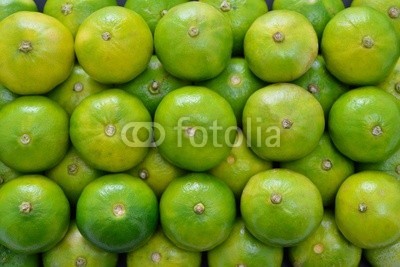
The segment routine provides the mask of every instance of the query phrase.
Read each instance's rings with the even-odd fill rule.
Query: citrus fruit
[[[260,157],[267,160],[276,161],[286,161],[295,160],[304,157],[316,147],[324,131],[325,123],[323,109],[317,100],[309,93],[299,86],[287,83],[269,85],[258,90],[250,96],[245,105],[243,112],[243,130],[252,150]]]
[[[66,1],[62,0],[47,0],[44,5],[43,13],[54,17],[65,25],[71,32],[75,36],[77,32],[79,27],[87,17],[95,11],[107,6],[112,6],[117,4],[116,0],[70,0]]]
[[[141,15],[148,25],[152,33],[154,33],[155,28],[159,20],[173,7],[179,4],[181,4],[189,1],[187,0],[160,0],[156,1],[146,0],[127,0],[123,6],[134,11]]]
[[[0,160],[13,169],[22,172],[39,172],[55,166],[64,156],[67,151],[69,142],[68,135],[68,115],[57,103],[43,96],[24,96],[18,98],[5,106],[0,110],[0,141]]]
[[[393,68],[399,56],[400,49],[398,43],[398,38],[393,26],[385,16],[375,9],[368,7],[350,7],[339,12],[328,22],[323,33],[321,44],[321,50],[325,60],[327,69],[336,77],[343,82],[352,85],[373,85],[382,81]]]
[[[43,252],[55,246],[64,236],[68,228],[70,217],[70,209],[68,201],[60,187],[55,183],[46,177],[39,175],[28,175],[21,176],[8,182],[0,188],[0,220],[0,243],[13,251],[28,254],[33,254]]]
[[[23,254],[12,251],[4,246],[0,245],[0,265],[4,267],[13,267],[17,266],[30,267],[39,267],[40,259],[39,254]]]
[[[233,42],[232,55],[239,56],[243,55],[243,43],[245,35],[247,31],[256,18],[268,12],[268,7],[266,1],[258,0],[249,0],[245,1],[235,0],[200,0],[200,2],[208,3],[212,5],[223,13],[229,20],[231,25],[233,36]]]
[[[93,168],[86,163],[79,155],[74,147],[71,147],[65,156],[57,165],[50,169],[46,170],[46,176],[54,181],[62,188],[70,203],[70,204],[74,205],[76,204],[81,193],[85,186],[95,179],[103,175],[103,172]]]
[[[352,7],[362,6],[366,6],[371,7],[379,11],[387,16],[387,17],[393,25],[398,36],[400,39],[400,5],[399,1],[395,0],[383,0],[379,1],[369,0],[354,0],[350,3]]]
[[[273,83],[280,82],[288,82],[298,78],[306,72],[311,66],[318,54],[318,39],[313,27],[306,17],[297,12],[289,10],[273,10],[257,18],[252,24],[245,35],[244,42],[244,54],[251,70],[260,78],[265,81]]]
[[[240,204],[240,208],[242,217],[249,232],[262,242],[269,245],[278,246],[293,246],[304,240],[316,230],[320,224],[323,216],[323,203],[319,192],[317,188],[308,178],[301,174],[285,169],[273,169],[258,173],[250,178],[242,193]]]
[[[379,267],[394,267],[399,266],[400,262],[400,243],[399,241],[393,244],[382,248],[372,249],[368,249],[364,250],[364,256],[368,262],[372,265],[370,266]]]
[[[121,85],[118,87],[137,97],[141,100],[148,110],[153,117],[155,112],[158,105],[161,101],[164,96],[173,90],[177,89],[181,87],[186,86],[192,84],[188,81],[183,80],[177,78],[166,72],[163,66],[156,55],[153,55],[149,62],[146,70],[142,72],[139,76],[127,83]]]
[[[0,45],[0,67],[2,70],[0,73],[0,83],[12,92],[25,95],[30,94],[43,94],[48,92],[68,77],[74,64],[74,43],[72,35],[66,27],[60,22],[52,17],[39,12],[27,11],[21,11],[13,14],[4,19],[0,23],[0,34],[2,38]]]
[[[310,21],[314,28],[317,34],[319,40],[320,40],[325,27],[329,20],[340,11],[345,8],[343,1],[339,0],[319,0],[307,1],[285,0],[274,0],[272,8],[274,10],[279,10],[284,9],[296,11],[302,14]]]
[[[155,29],[154,36],[154,44],[156,54],[163,65],[166,71],[177,77],[185,80],[196,81],[209,79],[214,77],[221,73],[226,66],[231,56],[233,42],[232,31],[228,19],[211,5],[204,3],[195,1],[191,1],[186,3],[176,5],[168,11],[158,23]]]
[[[138,178],[125,174],[110,174],[101,177],[93,181],[85,187],[78,201],[76,211],[76,223],[79,230],[82,235],[96,246],[107,251],[120,253],[132,250],[147,242],[155,230],[158,222],[158,205],[156,197],[148,185]]]
[[[168,186],[161,197],[160,202],[160,221],[165,234],[175,245],[183,249],[194,251],[204,251],[212,249],[223,242],[228,237],[233,226],[236,214],[236,207],[234,195],[226,184],[210,174],[202,173],[191,173],[173,180]]]
[[[246,139],[241,131],[239,131],[234,144],[230,153],[225,160],[213,168],[209,170],[209,173],[220,179],[226,183],[234,193],[236,198],[239,200],[244,187],[250,178],[252,176],[259,172],[273,168],[272,162],[263,160],[255,155],[249,147]]]
[[[156,147],[151,147],[142,162],[141,162],[133,168],[127,171],[130,175],[141,178],[144,181],[150,186],[155,194],[159,198],[165,189],[172,180],[185,174],[186,172],[172,164],[168,161],[163,158]]]
[[[0,109],[5,105],[10,102],[14,100],[19,96],[15,94],[6,88],[4,86],[0,85]]]
[[[398,219],[400,215],[400,211],[397,206],[400,201],[400,183],[396,178],[383,172],[375,171],[363,171],[352,175],[345,180],[337,192],[335,204],[335,216],[336,222],[340,230],[343,234],[350,242],[359,247],[365,249],[371,249],[378,248],[390,245],[400,239],[400,223]]]
[[[334,203],[335,198],[337,191],[344,180],[349,176],[354,173],[354,163],[349,159],[341,154],[335,147],[330,138],[328,133],[324,133],[315,149],[303,158],[297,160],[286,162],[281,162],[280,167],[295,171],[304,175],[314,183],[319,190],[325,207]]]
[[[46,95],[51,99],[55,101],[66,110],[69,115],[71,115],[76,106],[85,98],[90,95],[97,93],[109,88],[109,86],[100,83],[92,79],[79,64],[75,64],[71,73],[69,77],[62,83],[57,86],[51,91]]]
[[[75,221],[71,220],[68,231],[62,240],[54,247],[42,254],[43,264],[44,267],[61,266],[73,266],[80,267],[91,266],[104,267],[117,266],[118,254],[107,252],[95,246],[82,236],[77,227]]]
[[[242,219],[239,216],[236,220],[232,230],[229,236],[222,244],[207,252],[207,258],[208,266],[212,267],[219,266],[243,266],[252,267],[265,266],[278,267],[282,266],[283,256],[283,248],[269,246],[264,244],[251,235],[247,229]]]
[[[166,95],[160,103],[155,113],[154,122],[157,126],[154,130],[154,135],[160,154],[168,161],[181,168],[193,171],[204,171],[216,166],[226,158],[229,154],[237,133],[236,120],[232,109],[227,101],[221,96],[215,92],[204,87],[196,86],[187,86],[175,90]]]
[[[1,0],[0,3],[0,21],[10,15],[19,11],[38,11],[37,6],[34,0]]]
[[[159,228],[153,235],[148,242],[139,248],[128,253],[126,263],[127,261],[127,267],[158,266],[169,267],[184,267],[188,266],[195,267],[201,267],[201,253],[199,252],[188,251],[180,248],[175,245],[166,237],[161,228]]]
[[[395,151],[400,142],[400,110],[396,99],[391,95],[373,86],[368,86],[351,90],[341,96],[333,105],[330,112],[328,122],[329,132],[333,142],[340,152],[354,161],[361,162],[376,162],[381,161]]]
[[[358,171],[363,170],[372,170],[383,171],[394,176],[399,180],[400,180],[400,147],[398,147],[396,151],[388,157],[381,161],[373,163],[359,163],[357,166]]]
[[[378,87],[392,94],[393,95],[400,101],[400,56],[399,59],[396,64],[395,66],[389,74],[381,83],[377,84],[377,88]]]
[[[327,70],[324,58],[320,54],[312,64],[310,69],[303,75],[299,78],[291,82],[302,87],[311,93],[320,103],[324,111],[325,117],[327,119],[331,107],[338,97],[344,93],[349,89],[348,85],[344,84],[338,80]]]
[[[361,259],[362,250],[352,244],[347,240],[344,237],[339,230],[336,224],[334,215],[332,211],[326,210],[320,225],[315,232],[308,237],[308,238],[297,245],[288,249],[288,255],[293,266],[339,266],[358,267],[360,263]]]
[[[2,162],[0,160],[0,187],[9,181],[18,177],[22,175],[21,173],[7,166]]]
[[[106,6],[94,12],[85,19],[79,27],[78,31],[75,38],[75,50],[78,61],[85,71],[94,79],[102,83],[110,84],[127,82],[137,76],[145,70],[152,54],[153,50],[153,40],[151,32],[148,26],[141,16],[135,12],[126,8],[119,6]]]
[[[247,61],[243,58],[231,58],[227,66],[223,71],[223,72],[216,77],[202,82],[197,83],[197,85],[206,87],[218,93],[228,101],[234,111],[237,121],[240,122],[242,117],[242,112],[245,104],[249,96],[257,90],[265,86],[265,83],[252,73],[248,66]]]
[[[71,116],[70,123],[70,137],[73,145],[76,149],[83,160],[96,169],[114,172],[118,172],[128,170],[143,160],[147,152],[150,145],[151,133],[151,118],[149,113],[140,100],[120,89],[109,89],[85,98],[75,109]]]

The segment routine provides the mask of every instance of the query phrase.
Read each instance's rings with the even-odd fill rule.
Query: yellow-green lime
[[[158,221],[158,204],[157,199],[150,187],[139,178],[131,176],[127,174],[109,174],[96,179],[85,187],[78,201],[76,211],[76,223],[79,230],[82,235],[97,247],[110,252],[119,253],[127,252],[135,249],[147,242],[156,229]]]
[[[54,182],[46,177],[39,175],[28,175],[21,176],[8,182],[0,188],[0,220],[0,244],[18,253],[31,254],[40,253],[49,250],[59,242],[63,238],[67,231],[70,220],[70,207],[68,201],[61,188]]]
[[[376,87],[371,86],[353,89],[340,96],[333,105],[329,114],[328,126],[330,135],[333,142],[340,152],[354,161],[359,162],[375,162],[382,161],[394,152],[400,143],[400,111],[397,99],[392,95]]]
[[[82,236],[78,229],[74,220],[71,220],[68,231],[62,240],[54,247],[42,254],[43,266],[46,267],[60,266],[91,267],[89,266],[98,267],[108,267],[117,266],[118,256],[116,253],[111,253],[98,248]]]
[[[139,76],[127,83],[121,85],[118,87],[137,97],[141,100],[148,110],[153,117],[155,112],[155,111],[161,101],[165,95],[172,91],[181,87],[186,86],[191,84],[191,82],[184,80],[178,78],[173,76],[165,70],[163,66],[156,55],[153,55],[149,62],[146,70],[142,72]]]
[[[295,11],[287,10],[273,10],[257,18],[252,24],[246,33],[244,40],[244,54],[251,70],[260,78],[265,81],[273,83],[280,82],[289,82],[298,78],[306,72],[311,66],[318,54],[318,40],[317,35],[312,25],[305,16]]]
[[[227,238],[232,229],[236,215],[236,205],[234,196],[232,192],[226,184],[212,175],[204,173],[191,173],[173,180],[168,186],[161,197],[160,202],[160,219],[162,228],[166,236],[177,246],[183,249],[193,251],[205,251],[210,250],[222,243]]]
[[[160,103],[155,113],[154,120],[155,125],[154,134],[156,143],[160,153],[164,158],[180,168],[192,171],[204,171],[213,168],[225,159],[229,154],[234,143],[237,131],[236,119],[232,109],[228,102],[221,96],[217,93],[207,88],[199,86],[187,86],[175,90],[166,95]]]
[[[342,235],[336,224],[334,214],[331,210],[325,210],[323,218],[320,225],[315,232],[308,237],[308,238],[297,245],[288,249],[288,255],[291,263],[295,266],[313,267],[316,266],[337,266],[358,267],[361,261],[362,250],[351,243]]]
[[[241,131],[239,131],[234,144],[230,153],[220,164],[209,170],[211,174],[225,182],[234,193],[236,198],[240,199],[241,194],[246,184],[251,177],[259,172],[271,169],[273,166],[272,162],[264,160],[256,156],[253,151],[249,148],[247,140]]]
[[[213,90],[219,94],[227,100],[231,106],[235,114],[237,121],[241,123],[242,114],[244,106],[249,96],[257,90],[265,86],[265,82],[261,80],[250,70],[246,60],[244,58],[234,57],[236,58],[231,58],[227,66],[223,71],[223,72],[216,77],[202,82],[197,83],[197,85],[203,86]]]
[[[78,153],[74,147],[70,147],[69,151],[67,153],[63,159],[54,167],[50,169],[46,170],[46,176],[56,182],[63,190],[69,201],[72,206],[76,204],[81,193],[85,186],[95,179],[105,174],[102,171],[95,169],[89,165],[80,157]]]
[[[22,175],[21,173],[11,168],[6,165],[1,161],[0,162],[0,188],[6,183],[11,180],[16,178]]]
[[[233,36],[233,43],[232,54],[235,56],[243,56],[243,43],[246,32],[254,21],[256,19],[260,16],[268,12],[267,2],[262,0],[248,0],[244,1],[238,0],[199,0],[202,2],[210,4],[220,11],[229,19],[232,30]]]
[[[21,172],[39,172],[54,167],[63,158],[67,151],[69,143],[69,136],[68,131],[69,119],[67,113],[55,102],[43,96],[24,96],[18,98],[5,106],[0,111],[0,148],[0,160],[5,164],[11,168]]]
[[[233,37],[231,27],[228,19],[211,5],[196,1],[190,1],[185,3],[179,4],[170,9],[159,21],[155,29],[154,36],[154,41],[155,51],[167,72],[171,73],[172,75],[185,80],[196,81],[204,80],[212,78],[221,73],[227,65],[232,53]]]
[[[315,149],[324,131],[325,125],[324,112],[318,100],[298,85],[287,83],[277,83],[262,88],[253,93],[246,102],[243,112],[243,131],[247,139],[251,149],[261,158],[272,161],[289,161],[298,159],[303,157]]]
[[[284,247],[296,245],[307,238],[318,228],[323,217],[323,202],[317,187],[306,177],[303,175],[287,169],[273,169],[258,173],[250,178],[243,191],[240,203],[240,208],[242,217],[249,232],[262,242],[269,245]]]
[[[400,265],[400,241],[398,241],[393,244],[382,248],[372,249],[368,249],[364,250],[364,256],[367,261],[371,266],[376,267],[396,267]]]
[[[393,95],[400,101],[400,56],[399,59],[396,64],[395,66],[389,74],[381,83],[377,84],[377,88],[378,87],[392,94]]]
[[[280,163],[280,167],[290,169],[304,175],[308,178],[315,184],[319,191],[323,200],[324,206],[331,206],[334,202],[337,191],[344,180],[349,176],[354,173],[354,163],[338,151],[332,142],[328,133],[324,133],[315,149],[303,158],[294,161],[284,162]]]
[[[343,82],[352,85],[374,85],[382,81],[390,72],[394,66],[399,56],[400,50],[398,42],[398,37],[395,31],[394,27],[386,16],[380,12],[370,7],[348,7],[335,15],[327,24],[323,33],[321,44],[321,50],[325,60],[327,69],[336,77]]]
[[[372,249],[384,247],[390,245],[399,240],[400,236],[400,222],[398,219],[400,215],[400,209],[397,208],[400,201],[400,182],[394,177],[382,171],[364,171],[353,174],[345,180],[337,192],[335,204],[335,219],[339,229],[347,240],[359,247],[365,249]]]
[[[0,109],[6,104],[14,100],[18,97],[18,95],[12,92],[6,88],[4,86],[0,85]]]
[[[90,96],[84,99],[75,109],[71,116],[70,123],[70,137],[73,145],[76,149],[83,160],[96,169],[112,172],[118,172],[125,171],[133,167],[142,161],[148,151],[151,141],[151,116],[143,104],[139,99],[120,89],[109,89],[104,91]]]
[[[194,252],[179,248],[166,237],[161,227],[156,231],[152,236],[148,242],[139,248],[128,253],[126,263],[128,267],[156,266],[167,267],[187,267],[185,266],[197,267],[201,266],[201,252]]]
[[[399,181],[400,179],[400,147],[398,147],[398,149],[392,154],[388,157],[381,161],[373,163],[361,163],[357,164],[357,171],[366,170],[371,170],[382,171],[392,175],[398,179]]]
[[[85,98],[91,95],[102,91],[106,89],[110,88],[110,86],[102,84],[92,79],[79,64],[75,64],[71,73],[69,77],[62,83],[57,86],[51,91],[46,95],[51,99],[55,101],[66,110],[69,115],[71,115],[76,106]]]
[[[274,247],[266,245],[254,237],[247,229],[241,217],[238,217],[228,238],[220,245],[211,250],[207,251],[207,261],[209,267],[228,266],[239,266],[254,267],[265,266],[278,267],[282,266],[283,260],[283,247]]]
[[[1,0],[0,3],[0,21],[10,15],[19,11],[38,11],[37,5],[36,4],[34,0]]]

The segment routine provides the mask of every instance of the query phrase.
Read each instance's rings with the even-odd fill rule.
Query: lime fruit
[[[27,95],[34,94],[43,94],[48,92],[68,77],[72,69],[75,60],[74,47],[74,41],[71,33],[63,24],[54,18],[43,13],[30,11],[19,11],[7,17],[0,22],[0,34],[2,38],[0,45],[0,70],[0,84],[4,85],[9,90],[17,94]]]
[[[215,92],[204,87],[196,86],[187,86],[175,90],[166,95],[160,103],[155,113],[154,122],[157,127],[154,130],[155,139],[160,153],[163,157],[175,165],[183,169],[194,171],[204,171],[216,166],[228,156],[234,143],[237,131],[235,116],[231,107],[227,101],[221,96]]]
[[[57,103],[43,96],[23,96],[4,106],[0,111],[0,125],[2,125],[0,132],[0,161],[2,161],[11,168],[21,172],[39,172],[55,166],[63,158],[67,151],[69,143],[68,130],[68,115]]]
[[[247,31],[251,25],[259,16],[263,15],[268,12],[268,7],[266,1],[258,0],[249,0],[245,1],[237,0],[199,0],[202,2],[209,4],[213,6],[220,11],[229,19],[232,30],[233,36],[233,43],[232,54],[236,56],[242,56],[244,51],[243,50],[243,44],[245,35]]]
[[[400,262],[400,243],[399,241],[393,244],[382,248],[372,249],[368,249],[364,250],[364,256],[368,263],[369,263],[374,267],[394,267],[399,266]]]
[[[324,131],[325,126],[324,113],[320,103],[309,93],[299,86],[287,83],[280,83],[266,86],[258,90],[250,96],[245,105],[243,112],[243,130],[252,150],[261,158],[272,161],[289,161],[298,159],[303,157],[315,149]]]
[[[154,116],[155,111],[161,101],[165,95],[172,91],[181,87],[186,86],[191,84],[191,82],[176,78],[166,71],[156,55],[153,55],[149,62],[146,70],[142,72],[139,76],[127,83],[121,85],[118,87],[137,97],[141,100],[152,116]]]
[[[54,182],[46,177],[39,175],[28,175],[21,176],[8,182],[0,188],[0,220],[0,243],[15,252],[27,254],[33,254],[43,252],[53,247],[63,238],[67,231],[70,219],[70,207],[68,201],[61,188]]]
[[[39,267],[40,259],[39,254],[29,254],[17,253],[13,251],[12,251],[4,246],[0,245],[0,265],[3,267],[14,267],[18,266],[27,267]]]
[[[229,235],[233,226],[236,214],[236,207],[234,195],[226,184],[210,174],[202,173],[191,173],[173,180],[168,186],[161,197],[160,202],[160,221],[165,234],[175,245],[183,249],[194,251],[204,251],[212,249],[223,242]]]
[[[221,73],[227,65],[231,55],[232,51],[233,40],[231,27],[227,18],[212,6],[205,3],[195,1],[191,1],[186,3],[176,5],[168,11],[158,23],[155,29],[154,36],[154,44],[156,54],[166,70],[174,76],[185,80],[196,81],[204,80],[212,78]]]
[[[72,206],[76,204],[81,193],[85,186],[95,179],[103,175],[102,171],[95,169],[88,165],[79,155],[74,147],[71,147],[65,156],[57,165],[52,168],[45,171],[47,177],[51,179],[57,183],[63,190],[69,201]]]
[[[400,50],[397,35],[393,26],[385,15],[374,9],[369,7],[350,7],[339,12],[328,22],[323,33],[321,44],[321,50],[325,60],[327,69],[336,77],[343,82],[352,85],[373,85],[379,83],[387,76],[394,66],[399,56]]]
[[[1,0],[0,3],[0,21],[10,15],[19,11],[38,11],[37,6],[34,0]]]
[[[251,70],[260,78],[265,81],[273,83],[280,82],[289,82],[298,78],[306,72],[311,66],[318,54],[318,40],[317,35],[313,27],[306,17],[297,12],[289,10],[273,10],[257,18],[252,24],[245,35],[244,42],[244,54]]]
[[[396,98],[386,92],[375,87],[369,86],[351,90],[341,96],[333,105],[329,114],[329,118],[328,122],[329,132],[333,142],[340,152],[354,161],[359,162],[377,162],[383,160],[393,153],[400,143],[400,110]]]
[[[0,85],[0,109],[5,105],[10,102],[11,102],[17,98],[18,96],[19,95],[15,94],[6,88],[4,86]]]
[[[399,180],[400,180],[400,146],[395,152],[388,157],[381,161],[373,163],[360,163],[356,166],[358,171],[365,170],[372,170],[381,171],[385,172],[394,176]]]
[[[142,161],[148,151],[151,140],[151,118],[149,113],[140,100],[120,89],[109,89],[86,98],[75,108],[70,120],[70,137],[73,145],[76,149],[83,160],[96,169],[112,172],[119,172],[127,170],[133,167]]]
[[[0,188],[6,183],[11,180],[16,178],[22,175],[21,173],[9,167],[2,162],[0,160]]]
[[[321,266],[339,266],[358,267],[360,263],[361,259],[362,250],[349,242],[340,232],[336,224],[334,215],[332,211],[326,210],[320,225],[315,232],[308,237],[308,238],[297,245],[288,249],[288,255],[293,266],[302,266],[306,267]]]
[[[126,8],[119,6],[106,6],[94,12],[85,19],[79,27],[78,31],[75,38],[75,48],[76,56],[80,64],[87,73],[94,79],[104,84],[124,83],[133,79],[146,69],[148,63],[153,52],[153,40],[151,32],[148,26],[142,17],[135,12]]]
[[[313,182],[319,190],[324,204],[324,206],[329,206],[334,203],[335,198],[337,191],[344,180],[349,176],[354,173],[354,162],[341,154],[336,148],[332,142],[328,133],[324,133],[315,149],[303,158],[294,161],[284,162],[280,162],[280,167],[292,170],[299,173],[303,174]]]
[[[78,228],[82,235],[96,246],[106,251],[118,253],[127,252],[135,249],[147,242],[156,229],[158,221],[158,203],[155,195],[148,185],[138,178],[125,174],[110,174],[101,177],[93,181],[85,187],[78,201],[76,211],[76,223]]]
[[[228,238],[223,243],[211,250],[207,251],[207,258],[208,266],[212,267],[221,266],[241,266],[252,267],[265,266],[278,267],[282,266],[283,258],[283,248],[269,246],[256,239],[247,229],[242,219],[238,217]]]
[[[100,83],[92,79],[79,64],[75,64],[71,73],[69,77],[62,83],[57,86],[51,91],[46,95],[51,99],[55,101],[66,110],[69,115],[71,115],[76,106],[85,98],[91,95],[102,91],[109,88],[109,86]]]
[[[158,266],[167,267],[184,267],[188,266],[195,267],[201,267],[201,253],[185,250],[178,247],[167,238],[163,232],[163,231],[160,227],[153,235],[148,242],[139,248],[128,253],[126,263],[127,261],[127,267]]]
[[[71,266],[80,267],[91,266],[104,267],[117,266],[118,254],[107,252],[95,246],[82,236],[77,227],[75,221],[71,221],[69,227],[68,231],[62,240],[54,247],[42,254],[43,264],[44,267],[62,266]]]
[[[243,191],[240,203],[240,208],[242,217],[249,232],[262,242],[269,245],[286,247],[295,245],[306,239],[310,235],[318,228],[323,217],[323,203],[319,192],[317,188],[308,178],[301,174],[285,169],[273,169],[258,173],[250,178]]]
[[[400,56],[399,59],[396,64],[395,66],[389,74],[381,83],[377,84],[377,86],[385,91],[390,93],[393,95],[400,101]]]
[[[400,182],[394,177],[383,172],[375,171],[363,171],[352,175],[345,180],[339,189],[336,196],[335,207],[335,216],[336,222],[340,230],[343,234],[350,242],[359,247],[365,249],[371,249],[378,248],[390,245],[400,239],[400,223],[398,219],[400,215],[400,211],[397,206],[400,201]],[[365,233],[374,233],[373,235]]]
[[[223,72],[216,77],[202,82],[197,83],[197,85],[206,87],[218,93],[228,101],[234,111],[237,121],[240,122],[242,118],[242,114],[245,103],[252,93],[265,86],[265,82],[261,80],[250,70],[246,60],[243,58],[231,58],[227,66],[223,71]]]

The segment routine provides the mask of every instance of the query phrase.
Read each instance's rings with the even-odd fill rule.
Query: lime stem
[[[363,213],[366,212],[368,208],[366,204],[364,203],[360,203],[358,207],[359,212]]]
[[[71,3],[66,3],[62,5],[61,8],[61,13],[66,16],[72,13],[73,8],[73,4]]]
[[[282,196],[279,194],[277,193],[275,193],[271,195],[270,199],[271,203],[276,204],[280,204],[282,201]]]
[[[363,47],[367,48],[368,49],[372,48],[374,45],[374,40],[369,36],[364,36],[362,40],[362,43]]]
[[[230,163],[230,165],[235,163],[236,160],[234,156],[233,155],[229,155],[226,160],[229,165]]]
[[[149,175],[149,172],[145,169],[141,169],[139,172],[139,177],[144,180],[148,179]]]
[[[158,252],[154,252],[151,254],[151,258],[152,262],[157,263],[159,263],[161,260],[161,254]]]
[[[82,257],[78,257],[75,262],[76,267],[85,267],[87,263],[86,259]]]
[[[151,94],[157,94],[159,93],[160,83],[158,82],[159,81],[153,80],[150,85],[149,90]]]
[[[191,26],[188,31],[189,36],[191,37],[195,37],[199,35],[199,33],[200,33],[198,28],[194,26]]]
[[[32,208],[32,206],[30,202],[22,202],[20,206],[19,205],[20,212],[24,213],[26,214],[31,212]]]
[[[400,9],[396,6],[393,6],[388,9],[388,13],[389,17],[393,19],[397,19],[399,17],[400,13]]]
[[[124,205],[120,204],[116,204],[113,208],[113,214],[117,217],[119,217],[125,214],[125,209]]]
[[[227,12],[231,10],[231,6],[229,1],[225,0],[221,3],[220,8],[223,12]]]
[[[200,202],[201,203],[197,203],[193,208],[194,212],[199,215],[203,214],[205,210],[205,208],[204,204]]]
[[[237,75],[232,75],[234,76],[231,76],[230,80],[232,85],[237,85],[241,83],[242,81],[241,77]]]
[[[292,122],[288,119],[284,119],[282,122],[282,127],[285,129],[290,129],[292,127],[293,123],[294,122]]]
[[[274,33],[272,37],[273,37],[273,40],[278,43],[280,43],[284,41],[285,37],[285,35],[283,33],[278,31],[279,32]]]
[[[372,134],[375,136],[379,136],[383,134],[383,132],[382,128],[378,125],[376,126],[372,129]]]
[[[29,144],[31,141],[31,137],[27,134],[23,134],[20,138],[20,142],[25,145]]]
[[[78,83],[75,83],[73,87],[73,91],[77,92],[81,92],[84,88],[84,85],[80,82],[76,82]]]
[[[324,251],[324,247],[321,243],[317,243],[319,244],[314,245],[313,250],[316,254],[320,254]]]
[[[165,16],[168,12],[168,11],[169,10],[165,9],[161,11],[160,14],[161,17]]]
[[[106,135],[109,137],[111,137],[115,135],[116,131],[116,127],[114,125],[110,124],[108,124],[107,126],[106,124],[105,131],[104,129]]]
[[[320,90],[318,86],[314,84],[309,84],[307,88],[310,93],[315,94],[319,92]]]
[[[326,171],[331,170],[333,165],[331,161],[328,159],[326,159],[322,161],[322,169]]]
[[[397,82],[395,85],[395,91],[400,94],[400,82]]]
[[[22,41],[19,47],[19,51],[24,52],[22,53],[27,53],[31,51],[33,49],[32,44],[30,41],[25,40],[23,41]]]
[[[74,162],[73,164],[69,164],[67,167],[68,174],[71,175],[75,175],[78,171],[78,167]]]
[[[111,33],[107,32],[103,32],[101,36],[104,41],[109,41],[111,38]]]

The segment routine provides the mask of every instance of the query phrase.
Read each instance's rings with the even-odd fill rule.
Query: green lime
[[[174,244],[183,249],[193,251],[203,251],[210,250],[223,242],[229,235],[233,226],[236,214],[236,205],[234,196],[232,192],[226,184],[210,174],[202,173],[191,173],[173,180],[168,186],[161,197],[160,202],[160,221],[165,234]]]
[[[360,266],[362,250],[349,242],[341,233],[336,224],[334,215],[332,211],[326,210],[320,225],[315,232],[308,237],[308,238],[297,245],[288,249],[288,255],[293,266],[302,266],[306,267],[323,266],[339,266],[356,267]]]
[[[315,149],[324,131],[325,126],[324,113],[322,107],[316,98],[299,86],[287,83],[279,83],[266,86],[252,94],[247,101],[243,111],[243,130],[252,150],[261,158],[273,161],[289,161],[298,159],[303,157]]]
[[[400,215],[400,209],[398,209],[398,203],[400,203],[400,182],[394,177],[384,172],[376,171],[363,171],[352,175],[345,180],[339,189],[336,196],[335,209],[335,216],[336,222],[340,230],[347,240],[359,247],[365,249],[372,249],[379,248],[390,245],[400,239],[400,222],[398,219]]]
[[[256,239],[246,228],[242,218],[238,217],[228,238],[223,243],[211,250],[207,251],[207,256],[208,266],[212,267],[223,266],[239,266],[254,267],[265,266],[278,267],[282,266],[283,256],[283,248],[269,246]]]
[[[9,167],[2,162],[0,160],[0,188],[2,186],[9,181],[18,177],[21,176],[21,173]]]
[[[378,87],[392,94],[393,95],[400,101],[400,56],[399,59],[396,64],[395,66],[389,74],[381,83],[377,84],[377,88]]]
[[[68,266],[83,267],[87,266],[106,267],[117,266],[118,254],[107,252],[95,246],[81,235],[76,225],[75,221],[71,221],[69,227],[68,231],[62,240],[54,247],[42,254],[43,264],[44,267],[63,266]]]
[[[323,200],[324,206],[329,206],[334,203],[335,198],[337,191],[344,180],[349,176],[354,173],[354,163],[349,159],[341,154],[336,148],[332,142],[328,133],[324,133],[315,149],[303,158],[294,161],[284,162],[280,163],[280,167],[289,169],[295,171],[304,175],[308,178],[315,184],[319,191]]]
[[[76,211],[76,220],[77,226],[82,235],[96,246],[106,251],[118,253],[127,252],[135,249],[147,242],[156,229],[158,221],[158,204],[157,199],[150,187],[144,182],[138,178],[125,174],[109,174],[96,179],[85,187],[78,201]]]
[[[0,109],[5,105],[10,102],[11,102],[17,98],[18,96],[19,95],[15,94],[6,88],[4,86],[0,85]]]
[[[19,253],[32,254],[43,252],[49,250],[59,242],[67,232],[70,219],[70,208],[68,200],[59,186],[54,182],[46,177],[39,175],[28,175],[21,176],[8,182],[0,188],[0,220],[0,244],[5,246],[11,250]]]
[[[400,265],[400,241],[398,241],[393,244],[382,248],[372,249],[368,249],[364,250],[364,255],[367,261],[374,267],[396,267]]]
[[[168,267],[184,267],[188,266],[195,267],[201,267],[201,253],[185,250],[178,247],[167,238],[163,232],[163,231],[160,227],[153,235],[148,242],[139,248],[128,253],[127,256],[127,267],[157,266]]]
[[[323,217],[323,203],[319,192],[317,188],[308,178],[303,175],[287,169],[273,169],[261,172],[251,177],[244,189],[241,197],[240,206],[241,213],[247,229],[258,239],[265,244],[276,246],[293,246],[304,240],[314,232],[320,224]]]
[[[37,6],[34,0],[0,0],[0,21],[10,15],[19,11],[38,11]]]
[[[9,249],[4,246],[0,245],[0,266],[5,267],[20,267],[18,266],[25,267],[39,267],[40,261],[40,259],[39,254],[31,254],[17,253]]]
[[[381,171],[385,172],[394,176],[399,180],[400,180],[400,146],[395,152],[388,157],[381,161],[373,163],[359,163],[357,166],[358,171],[363,170],[374,170]]]

